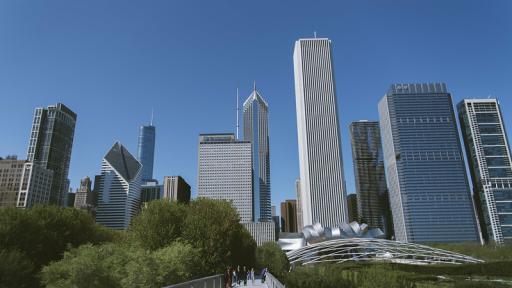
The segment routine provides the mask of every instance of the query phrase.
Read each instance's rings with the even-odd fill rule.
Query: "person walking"
[[[242,272],[240,268],[240,265],[238,265],[236,270],[237,278],[237,285],[240,285],[240,283],[242,276],[241,277],[242,273],[240,272]]]
[[[235,268],[232,268],[232,286],[235,287],[237,283],[237,272]]]
[[[263,268],[261,272],[261,275],[262,283],[265,283],[266,275],[266,268]]]
[[[244,286],[248,285],[247,284],[247,275],[248,271],[246,267],[244,265],[243,267],[242,274]]]
[[[255,275],[254,268],[251,268],[250,275],[252,283],[252,285],[254,285],[255,277]]]
[[[225,275],[224,273],[225,288],[231,288],[231,275],[229,266],[226,270]]]

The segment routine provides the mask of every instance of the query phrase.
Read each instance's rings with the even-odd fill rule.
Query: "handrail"
[[[222,273],[217,275],[215,275],[202,278],[189,281],[181,283],[163,287],[164,288],[224,288],[224,281]]]
[[[285,285],[280,282],[276,277],[269,272],[268,272],[264,275],[266,276],[265,283],[268,287],[269,288],[285,288]]]

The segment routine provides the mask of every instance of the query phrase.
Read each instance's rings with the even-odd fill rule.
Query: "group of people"
[[[243,267],[237,266],[237,268],[229,267],[226,270],[224,274],[225,286],[226,288],[239,287],[243,282],[243,286],[246,286],[248,281],[251,281],[251,284],[254,284],[255,278],[255,272],[254,268],[249,269],[244,266]],[[262,283],[264,283],[266,278],[267,268],[263,268],[261,272]]]

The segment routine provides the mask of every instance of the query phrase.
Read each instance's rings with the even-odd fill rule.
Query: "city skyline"
[[[298,175],[297,151],[287,147],[297,147],[291,53],[294,41],[301,37],[312,36],[315,29],[319,35],[331,38],[336,48],[334,52],[338,99],[342,104],[339,115],[348,192],[355,192],[348,134],[348,123],[360,119],[377,119],[377,103],[392,82],[431,82],[442,81],[448,83],[456,103],[465,98],[486,98],[490,94],[502,103],[505,126],[511,127],[512,99],[505,75],[510,75],[510,64],[502,60],[510,57],[510,39],[496,38],[490,43],[485,31],[493,31],[494,35],[509,31],[510,23],[499,11],[507,11],[508,3],[476,10],[489,12],[501,24],[485,23],[486,18],[465,9],[458,10],[459,24],[449,24],[453,16],[450,9],[459,5],[443,3],[444,11],[411,12],[415,16],[436,16],[442,25],[421,36],[407,34],[411,41],[405,42],[412,52],[407,52],[396,46],[396,52],[373,47],[374,42],[384,41],[379,47],[389,44],[384,38],[395,39],[409,30],[397,27],[400,21],[386,20],[382,24],[393,32],[365,41],[349,30],[357,23],[361,25],[362,32],[377,29],[374,25],[357,22],[357,18],[367,16],[361,10],[362,3],[351,6],[353,14],[343,20],[338,20],[340,10],[328,11],[324,20],[309,15],[301,26],[295,21],[285,25],[285,32],[269,31],[272,43],[268,48],[262,32],[272,26],[265,25],[260,28],[246,23],[252,47],[242,52],[247,46],[232,48],[224,43],[227,53],[221,53],[217,61],[207,55],[189,64],[196,69],[206,63],[216,69],[227,67],[227,75],[222,80],[215,76],[209,81],[210,69],[199,73],[196,78],[189,74],[173,79],[177,75],[148,59],[145,63],[138,60],[121,65],[130,58],[130,53],[153,51],[152,46],[133,47],[108,61],[103,58],[95,59],[95,55],[110,55],[110,50],[146,35],[140,31],[133,34],[118,26],[96,24],[84,33],[85,40],[102,40],[88,33],[106,27],[108,33],[120,29],[119,43],[106,42],[105,50],[95,50],[89,54],[79,48],[77,54],[70,55],[52,44],[51,39],[64,39],[64,44],[74,46],[72,39],[62,38],[71,32],[57,28],[68,21],[73,28],[85,29],[79,19],[75,20],[56,18],[43,27],[50,30],[49,42],[35,55],[31,53],[18,54],[13,51],[19,47],[20,53],[37,44],[28,40],[9,42],[1,48],[3,64],[0,71],[7,84],[0,89],[1,100],[14,107],[0,116],[0,128],[8,133],[0,143],[2,155],[16,154],[21,158],[25,156],[33,109],[61,102],[78,114],[69,178],[71,187],[76,188],[83,177],[97,174],[101,159],[113,141],[120,140],[132,151],[136,151],[137,126],[146,122],[151,108],[155,106],[155,123],[160,128],[156,145],[155,178],[161,181],[164,175],[181,175],[192,184],[193,196],[197,195],[196,178],[196,152],[197,134],[212,131],[234,131],[233,99],[236,87],[241,87],[241,95],[245,95],[255,78],[259,84],[259,88],[271,107],[270,135],[272,151],[272,205],[290,198],[295,198],[294,182]],[[172,53],[183,53],[180,47],[173,49],[175,40],[168,40],[155,53],[169,67],[187,71],[187,66],[172,57]],[[404,6],[379,7],[384,15],[396,16],[414,10],[414,4]],[[4,3],[0,11],[18,15],[28,13],[27,9]],[[420,39],[434,34],[445,40],[441,49]],[[29,19],[23,26],[13,26],[34,33],[39,29],[37,19]],[[217,20],[211,28],[232,36],[236,29],[226,29],[225,21]],[[116,75],[115,65],[127,70],[127,65],[132,65],[144,73]],[[110,76],[104,78],[92,76],[96,70],[104,66]],[[168,31],[159,29],[156,34],[148,35],[149,44],[156,44],[155,37]],[[480,27],[474,33],[466,34],[462,31],[468,24]],[[422,33],[428,21],[419,19],[415,29]],[[70,58],[74,67],[81,67],[77,73],[71,73],[66,63]],[[51,15],[50,11],[36,5],[29,10],[37,10],[44,15]],[[442,71],[426,62],[447,62]],[[52,70],[42,58],[56,60],[56,69]],[[209,110],[220,111],[206,120],[201,115]],[[208,91],[190,86],[192,80],[205,86]],[[208,41],[208,36],[197,33],[190,34],[202,41]],[[412,66],[425,65],[425,71],[413,71]],[[6,23],[14,23],[12,16],[0,17]],[[184,29],[183,33],[172,30],[177,38],[191,31]],[[20,71],[31,71],[17,81]],[[399,62],[401,66],[399,71],[389,68]],[[244,8],[237,4],[231,11],[238,12]],[[72,4],[66,4],[63,9],[72,11]],[[473,53],[481,52],[479,59],[473,59]],[[276,10],[281,13],[285,8],[277,4]],[[368,12],[379,20],[384,20],[376,13]],[[86,15],[95,15],[92,10],[85,9]],[[0,33],[14,39],[0,27]],[[219,52],[220,46],[212,46],[213,52]],[[275,25],[277,17],[271,18],[270,25]],[[78,58],[91,59],[89,65]],[[486,45],[473,47],[476,41]],[[158,14],[155,19],[163,21],[162,15]],[[275,17],[277,12],[264,12]],[[357,47],[363,50],[359,53],[354,53]],[[122,109],[112,109],[120,103]],[[104,20],[106,16],[99,14],[99,19]],[[477,74],[480,81],[472,81]],[[135,12],[128,8],[128,15]],[[126,95],[126,102],[119,102]],[[236,65],[236,60],[245,65]],[[479,6],[473,3],[469,7]],[[175,82],[184,81],[183,85]]]

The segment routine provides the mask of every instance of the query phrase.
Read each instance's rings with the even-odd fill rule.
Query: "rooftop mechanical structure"
[[[348,224],[343,224],[339,227],[332,228],[328,227],[324,228],[320,223],[304,227],[303,233],[280,239],[278,243],[286,253],[292,267],[299,265],[306,265],[320,263],[340,263],[352,261],[386,262],[421,265],[426,264],[457,264],[480,263],[484,261],[458,253],[418,244],[381,239],[384,235],[380,229],[368,229],[367,225],[354,222]]]

